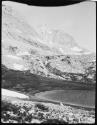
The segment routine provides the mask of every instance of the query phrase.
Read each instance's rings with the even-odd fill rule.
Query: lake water
[[[86,107],[95,108],[95,91],[85,90],[56,90],[52,91],[48,91],[36,94],[38,95],[36,96],[42,99],[45,99],[51,101],[58,101],[62,102],[66,104],[70,104],[80,106]]]

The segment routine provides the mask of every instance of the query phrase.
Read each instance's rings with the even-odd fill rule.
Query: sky
[[[29,6],[25,4],[20,4],[20,3],[16,5],[15,3],[15,6],[25,18],[29,24],[33,27],[37,28],[42,25],[47,25],[49,28],[54,29],[62,29],[67,33],[73,36],[77,44],[93,52],[96,52],[96,6],[95,2],[86,1],[88,2],[83,2],[67,6],[51,7],[45,7],[33,6]]]

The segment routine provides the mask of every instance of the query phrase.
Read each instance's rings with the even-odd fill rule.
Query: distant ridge
[[[96,68],[96,54],[93,53],[83,48],[78,45],[77,44],[75,40],[71,35],[64,32],[64,30],[56,29],[49,29],[48,27],[44,26],[37,27],[36,29],[30,26],[15,7],[16,2],[14,4],[10,2],[2,2],[2,64],[6,66],[7,68],[17,70],[24,71],[28,71],[29,69],[31,73],[41,75],[45,77],[48,77],[57,79],[72,80],[76,80],[84,82],[91,82],[95,81],[95,77],[96,71],[95,66]],[[20,6],[22,5],[18,3],[19,7]]]

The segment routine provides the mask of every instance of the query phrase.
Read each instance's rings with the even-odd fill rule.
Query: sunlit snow
[[[13,65],[14,69],[18,70],[22,70],[23,69],[23,65],[18,64],[14,63]]]
[[[5,56],[11,58],[16,59],[18,59],[21,58],[13,55],[7,55]]]
[[[29,98],[29,97],[23,94],[9,90],[5,89],[3,89],[1,90],[2,94],[3,95],[12,97],[25,98]]]
[[[64,51],[61,47],[59,50],[63,53],[64,53]]]
[[[83,50],[78,47],[74,47],[70,49],[74,50],[72,51],[81,51]]]
[[[24,71],[22,70],[27,70],[26,66],[25,68],[24,65],[19,64],[15,63],[14,62],[13,67],[15,70],[19,70]]]
[[[20,52],[16,54],[20,56],[21,55],[30,55],[30,53],[25,51],[26,52]]]

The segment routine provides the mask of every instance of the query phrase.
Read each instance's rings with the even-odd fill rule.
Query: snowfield
[[[6,89],[2,89],[1,91],[2,97],[3,95],[7,96],[20,98],[29,98],[29,97],[23,94],[9,90]]]
[[[15,70],[23,70],[24,66],[19,64],[14,63],[13,66]]]

